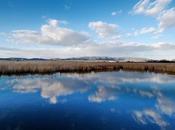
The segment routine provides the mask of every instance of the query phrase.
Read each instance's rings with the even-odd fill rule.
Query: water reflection
[[[99,103],[107,101],[111,101],[116,99],[117,96],[114,88],[106,88],[101,86],[99,87],[98,87],[95,93],[95,94],[89,96],[88,99],[89,101]]]
[[[48,128],[59,129],[59,128],[70,129],[78,129],[82,128],[91,129],[106,129],[104,130],[112,129],[135,129],[133,130],[141,129],[146,130],[151,129],[162,129],[171,130],[175,129],[175,85],[175,76],[163,74],[133,72],[125,72],[122,71],[118,72],[91,73],[87,74],[58,74],[41,76],[37,75],[32,76],[10,77],[1,77],[0,82],[0,90],[2,94],[7,93],[9,97],[13,97],[14,102],[20,100],[19,98],[13,96],[13,94],[20,94],[24,101],[27,95],[36,95],[34,100],[32,97],[33,104],[37,104],[37,109],[42,109],[43,112],[48,106],[52,107],[55,103],[55,113],[59,114],[61,113],[57,110],[62,108],[65,112],[59,117],[66,121],[67,126],[65,127],[58,125],[52,125],[52,128],[48,123]],[[0,106],[0,113],[2,114],[4,109],[8,106],[7,100],[4,98],[7,96],[0,96]],[[94,119],[97,124],[93,126],[89,119],[87,118],[86,111],[88,111],[92,117],[95,115]],[[77,113],[74,108],[81,109],[82,105],[87,107]],[[48,102],[44,108],[39,104],[46,100]],[[77,114],[70,117],[68,113],[75,113]],[[16,107],[15,111],[18,112],[22,109]],[[38,93],[43,100],[39,100]],[[0,125],[4,118],[0,118]],[[53,108],[50,108],[48,111],[52,112]],[[68,112],[68,107],[73,108]],[[48,117],[57,119],[57,118],[56,114],[55,117]],[[24,102],[18,104],[23,106]],[[30,108],[32,104],[27,104]],[[88,121],[91,125],[86,125]],[[37,99],[37,103],[33,101]],[[30,128],[35,129],[35,126]],[[69,119],[65,118],[67,115]],[[84,120],[86,123],[82,124]],[[117,125],[118,122],[121,125]],[[7,128],[5,125],[3,128]]]
[[[55,104],[60,96],[65,96],[70,95],[76,92],[78,92],[82,93],[88,90],[89,87],[87,83],[83,82],[79,82],[78,80],[75,81],[74,79],[70,78],[63,78],[63,77],[59,79],[60,78],[56,76],[51,78],[50,80],[50,76],[42,78],[38,77],[33,78],[35,77],[28,78],[26,77],[23,78],[22,76],[21,78],[12,80],[9,82],[12,87],[13,91],[21,93],[30,93],[39,91],[41,93],[41,97],[44,98],[49,99],[50,103],[51,103]]]

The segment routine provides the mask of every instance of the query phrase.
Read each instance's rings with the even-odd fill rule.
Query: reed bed
[[[106,71],[115,71],[119,70],[134,71],[147,71],[151,72],[162,73],[175,74],[175,63],[132,63],[124,62],[126,63],[113,62],[97,61],[99,62],[91,61],[92,62],[86,61],[75,61],[55,60],[57,61],[51,60],[43,61],[37,60],[39,61],[34,60],[36,61],[0,61],[0,75],[13,75],[32,74],[47,74],[59,72],[74,72],[83,73],[90,72],[95,71],[93,72]]]

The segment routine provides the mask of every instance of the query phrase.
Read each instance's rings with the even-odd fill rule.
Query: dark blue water
[[[6,76],[0,77],[0,130],[175,130],[175,76],[163,74],[146,73],[136,72],[108,72],[84,74],[61,74],[47,75],[39,76],[41,75],[15,76],[8,77]]]

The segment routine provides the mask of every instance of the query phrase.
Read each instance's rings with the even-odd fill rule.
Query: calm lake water
[[[83,74],[62,74],[58,73],[53,75],[41,75],[13,76],[9,77],[5,76],[0,77],[0,130],[165,130],[175,130],[175,76],[171,75],[150,73],[134,72],[126,72],[120,71],[118,72],[107,72]]]

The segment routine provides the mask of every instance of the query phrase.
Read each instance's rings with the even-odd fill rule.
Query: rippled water
[[[42,76],[38,75],[18,76],[20,77],[13,76],[9,77],[5,76],[0,77],[0,130],[160,130],[175,130],[175,76],[163,74],[146,73],[136,72],[126,72],[120,71],[118,72],[108,72],[84,74],[64,74],[44,75]]]

